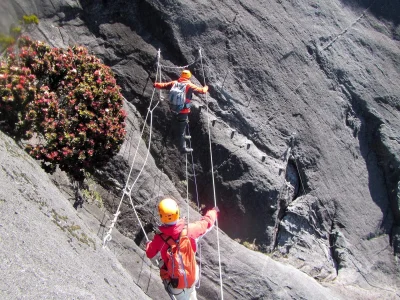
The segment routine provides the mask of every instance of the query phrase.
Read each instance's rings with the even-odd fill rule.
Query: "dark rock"
[[[214,173],[216,200],[221,210],[220,227],[227,235],[220,233],[225,299],[336,298],[369,299],[398,297],[398,263],[393,252],[399,253],[399,162],[400,152],[399,91],[400,82],[399,19],[399,1],[332,1],[321,3],[313,1],[226,2],[182,1],[77,1],[17,0],[0,4],[6,16],[0,20],[3,29],[24,14],[36,13],[41,21],[33,36],[60,47],[77,43],[85,45],[113,68],[127,100],[136,107],[129,107],[129,123],[127,139],[119,155],[109,164],[95,174],[97,185],[103,196],[109,222],[120,201],[136,147],[141,141],[130,184],[135,180],[146,157],[149,128],[144,131],[144,141],[140,140],[140,132],[150,103],[155,104],[160,94],[152,94],[152,83],[156,78],[157,52],[160,48],[163,80],[175,79],[180,71],[167,66],[190,65],[196,83],[210,85],[210,95],[195,97],[190,122],[195,174],[189,165],[189,197],[196,207],[197,200],[207,208],[214,206],[214,192],[211,177]],[[112,246],[117,257],[148,295],[157,299],[165,296],[153,267],[138,268],[150,274],[151,288],[132,261],[144,262],[142,250],[136,250],[134,241],[143,242],[138,222],[132,207],[133,202],[148,231],[156,221],[154,214],[158,194],[173,194],[180,202],[186,193],[186,163],[173,144],[172,118],[164,101],[153,112],[151,156],[129,199],[124,199],[116,226],[118,239]],[[204,240],[202,288],[198,291],[200,299],[215,299],[220,294],[215,246],[216,236],[213,232]],[[236,238],[266,254],[253,252],[232,241]],[[100,221],[91,227],[105,235],[104,222]],[[282,260],[296,268],[281,265],[267,256],[270,251],[274,260]],[[208,128],[210,128],[213,165],[211,169]],[[126,254],[127,249],[137,251],[136,256]],[[324,288],[311,277],[324,282]]]

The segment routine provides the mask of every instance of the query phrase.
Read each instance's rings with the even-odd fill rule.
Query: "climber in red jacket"
[[[185,84],[185,102],[183,108],[177,112],[176,120],[178,124],[178,149],[182,154],[191,152],[194,150],[186,147],[186,139],[191,138],[185,135],[185,131],[188,121],[188,115],[190,112],[190,108],[193,92],[198,93],[205,94],[208,90],[208,86],[200,87],[197,86],[190,81],[192,75],[189,70],[183,70],[179,79],[174,81],[166,82],[155,82],[153,87],[160,89],[169,89],[173,88],[176,83],[180,83]]]
[[[195,284],[199,277],[199,270],[196,262],[195,261],[196,267],[195,281],[193,285],[187,288],[182,289],[174,288],[171,286],[167,268],[169,259],[168,250],[170,246],[167,239],[171,238],[175,241],[179,241],[181,237],[181,233],[184,229],[190,241],[191,247],[195,253],[197,250],[197,241],[209,231],[212,229],[216,220],[219,210],[217,207],[210,210],[198,221],[192,223],[186,224],[184,219],[180,219],[180,212],[176,201],[170,198],[164,198],[158,205],[159,214],[162,225],[158,226],[161,233],[154,236],[153,240],[148,242],[146,246],[146,254],[150,259],[160,252],[164,264],[160,270],[160,275],[162,278],[166,289],[172,299],[181,300],[196,300]]]

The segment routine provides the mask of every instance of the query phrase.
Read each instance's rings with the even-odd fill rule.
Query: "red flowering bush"
[[[53,172],[58,165],[77,179],[81,179],[85,170],[89,171],[111,158],[119,149],[125,136],[125,121],[126,114],[122,107],[122,96],[111,69],[100,62],[98,58],[89,54],[86,48],[80,47],[74,47],[66,49],[52,48],[45,44],[22,37],[13,48],[9,48],[5,57],[0,63],[0,118],[2,129],[17,139],[30,139],[26,149],[35,158],[42,161],[42,166],[49,172]]]

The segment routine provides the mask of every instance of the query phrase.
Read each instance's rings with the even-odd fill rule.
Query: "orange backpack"
[[[166,267],[168,272],[170,283],[173,288],[181,289],[188,288],[192,287],[196,280],[196,264],[195,253],[193,249],[189,238],[187,235],[187,229],[183,229],[178,240],[176,242],[170,237],[164,234],[161,234],[162,239],[169,245],[169,249],[167,250],[167,254],[169,259]]]

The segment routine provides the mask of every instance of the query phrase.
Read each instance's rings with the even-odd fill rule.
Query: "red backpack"
[[[192,287],[196,280],[196,264],[195,253],[193,249],[189,238],[187,235],[187,229],[183,229],[178,240],[174,241],[171,237],[164,234],[160,234],[161,238],[169,245],[169,249],[167,251],[168,259],[167,270],[169,277],[170,283],[173,288],[181,289],[188,288]]]

